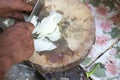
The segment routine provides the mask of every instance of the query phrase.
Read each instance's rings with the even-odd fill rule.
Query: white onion
[[[33,24],[36,28],[37,22],[38,17],[34,15],[31,20],[30,22],[33,23]]]
[[[61,33],[60,33],[59,26],[57,25],[61,20],[62,19],[62,15],[53,11],[50,12],[49,16],[46,17],[40,22],[38,24],[35,21],[37,21],[37,17],[34,16],[32,20],[32,23],[34,23],[34,25],[37,25],[33,31],[32,34],[36,33],[36,34],[40,34],[38,35],[37,39],[34,39],[34,47],[35,47],[35,51],[49,51],[57,48],[57,46],[51,42],[51,41],[56,41],[60,39],[61,36]],[[49,40],[47,38],[49,38]],[[51,40],[51,41],[48,41]],[[48,37],[46,38],[46,37]]]
[[[51,12],[49,16],[45,17],[41,22],[42,23],[39,22],[37,26],[33,31],[32,33],[34,34],[35,33],[39,34],[38,38],[43,37],[41,36],[45,36],[51,34],[55,31],[56,28],[58,23],[61,21],[62,17],[62,15],[58,13],[54,12]]]
[[[60,30],[59,32],[59,27],[57,27],[55,31],[51,34],[50,35],[46,35],[46,37],[47,37],[52,41],[56,41],[60,39],[61,35]]]
[[[54,49],[57,48],[56,45],[55,45],[51,42],[46,39],[47,38],[41,39],[42,38],[38,39],[34,39],[34,45],[35,51],[40,51],[38,52],[43,51],[49,51]]]

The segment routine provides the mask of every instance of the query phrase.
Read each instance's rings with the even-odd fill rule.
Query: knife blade
[[[44,4],[42,0],[37,0],[37,1],[30,15],[27,20],[29,22],[31,22],[32,17],[35,16],[39,16],[40,11],[43,6],[43,4]]]

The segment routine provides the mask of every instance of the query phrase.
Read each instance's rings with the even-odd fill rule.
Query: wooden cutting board
[[[32,63],[36,65],[38,69],[43,71],[50,72],[56,72],[61,71],[72,68],[73,67],[78,65],[86,56],[89,52],[91,48],[95,38],[95,37],[94,19],[89,9],[82,3],[81,4],[79,0],[45,0],[45,5],[42,10],[40,14],[41,17],[46,16],[49,11],[53,10],[58,12],[62,14],[63,16],[63,18],[59,25],[60,26],[60,30],[62,34],[60,39],[57,41],[53,43],[57,45],[57,49],[50,51],[44,51],[37,53],[39,52],[34,52],[33,56],[29,59]]]

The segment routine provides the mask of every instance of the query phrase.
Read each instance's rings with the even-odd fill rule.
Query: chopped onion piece
[[[56,41],[60,39],[61,35],[60,30],[59,32],[59,27],[57,27],[55,31],[56,32],[51,33],[53,34],[47,35],[45,36],[47,37],[52,41]]]
[[[59,28],[59,26],[57,25],[62,19],[62,15],[56,12],[52,11],[51,11],[49,15],[50,16],[45,17],[42,21],[37,24],[37,19],[39,19],[35,16],[33,16],[33,18],[31,22],[35,25],[36,25],[35,29],[33,30],[32,34],[38,34],[37,39],[34,39],[34,43],[35,51],[40,51],[38,52],[43,51],[50,51],[57,48],[57,46],[56,45],[52,43],[52,41],[56,41],[60,39],[61,35]]]
[[[30,22],[36,27],[37,25],[37,21],[38,17],[34,15],[31,20]]]
[[[51,42],[45,38],[43,39],[39,38],[41,39],[34,39],[34,45],[35,51],[49,51],[57,48],[56,45],[55,45]]]
[[[33,35],[34,33],[39,34],[38,38],[42,37],[46,35],[52,34],[55,30],[57,26],[57,24],[61,21],[62,17],[62,15],[58,13],[54,12],[50,12],[49,16],[45,17],[41,22],[42,23],[39,22],[37,26],[33,31]]]

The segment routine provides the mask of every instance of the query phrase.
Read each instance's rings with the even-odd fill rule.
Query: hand
[[[19,22],[21,23],[18,23],[14,25],[11,27],[10,27],[6,30],[0,35],[0,58],[6,58],[11,60],[13,64],[19,62],[26,60],[31,56],[34,50],[33,41],[31,34],[33,29],[34,28],[32,24],[23,22]]]
[[[26,0],[0,0],[0,16],[4,17],[8,17],[13,18],[20,20],[24,18],[23,17],[21,13],[21,11],[30,12],[32,10],[33,6],[31,4],[26,2]]]

